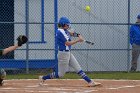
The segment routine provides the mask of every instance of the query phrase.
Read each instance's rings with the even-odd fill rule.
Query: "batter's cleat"
[[[101,86],[101,83],[96,82],[92,82],[88,84],[88,87],[92,87]]]
[[[39,85],[41,85],[42,86],[45,81],[43,78],[43,76],[39,76]]]

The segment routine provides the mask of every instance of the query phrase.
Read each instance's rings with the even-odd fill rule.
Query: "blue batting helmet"
[[[59,21],[59,23],[62,27],[63,26],[66,24],[66,25],[70,25],[70,22],[68,18],[66,17],[61,17]]]

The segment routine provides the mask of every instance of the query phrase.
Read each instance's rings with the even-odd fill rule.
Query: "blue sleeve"
[[[67,41],[63,34],[60,32],[57,33],[57,38],[59,41],[60,42],[65,44],[66,40]]]
[[[130,44],[132,45],[133,44],[134,32],[133,26],[131,26],[130,31]]]

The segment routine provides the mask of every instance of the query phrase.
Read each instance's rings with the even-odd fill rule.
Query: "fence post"
[[[57,47],[56,34],[57,28],[58,14],[58,0],[54,0],[54,23],[55,35],[54,33],[55,37],[55,64],[56,64],[54,69],[55,69],[56,74],[58,71],[58,63],[57,65],[58,62],[57,57],[58,49],[57,51]]]
[[[26,25],[25,26],[26,36],[29,37],[29,0],[26,0],[25,3],[25,15],[26,15],[25,19]],[[28,75],[29,71],[29,55],[28,57],[29,53],[29,43],[27,41],[26,48],[26,72]]]
[[[129,32],[130,26],[130,0],[128,0],[128,41],[127,49],[128,53],[127,51],[127,58],[128,56],[127,61],[127,72],[129,72],[130,64],[130,45],[129,41],[130,37],[129,36],[130,36]]]

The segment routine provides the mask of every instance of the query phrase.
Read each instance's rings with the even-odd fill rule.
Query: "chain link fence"
[[[49,68],[57,69],[57,52],[55,38],[55,31],[57,28],[57,23],[60,17],[65,16],[69,18],[71,22],[71,27],[78,33],[82,34],[86,40],[94,42],[94,47],[84,43],[77,44],[72,47],[72,51],[75,56],[79,62],[84,71],[129,71],[131,58],[131,47],[129,43],[129,29],[131,25],[135,23],[136,17],[140,12],[138,8],[140,4],[139,0],[1,0],[0,3],[1,12],[0,17],[0,29],[1,27],[0,36],[1,40],[0,46],[1,50],[17,43],[16,38],[21,34],[25,35],[29,38],[29,42],[16,50],[4,56],[1,56],[0,63],[0,67],[6,69],[8,74],[18,73],[22,73],[47,72],[46,70]],[[91,11],[89,12],[85,12],[85,6],[90,5]],[[138,63],[138,70],[140,70],[140,66]],[[73,69],[71,68],[68,70],[73,71]]]

